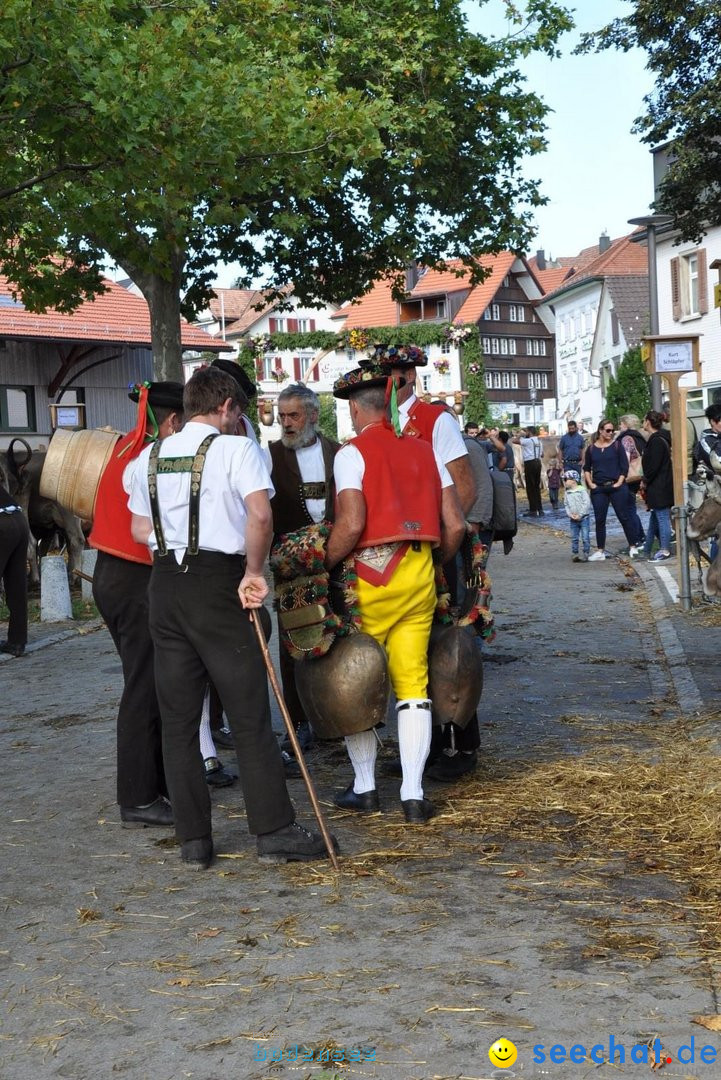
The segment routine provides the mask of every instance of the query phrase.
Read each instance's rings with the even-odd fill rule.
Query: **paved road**
[[[546,1076],[579,1080],[605,1074],[594,1060],[556,1065],[547,1058],[551,1046],[626,1044],[658,1037],[672,1057],[663,1078],[719,1075],[708,1065],[679,1065],[676,1049],[691,1042],[721,1049],[720,1036],[691,1024],[692,1016],[716,1014],[716,968],[703,940],[707,924],[688,896],[700,879],[645,855],[649,826],[632,821],[641,803],[629,803],[626,824],[619,820],[622,778],[650,768],[678,742],[714,733],[703,721],[717,706],[717,632],[700,608],[685,618],[673,609],[657,568],[620,562],[572,564],[568,539],[548,523],[522,526],[513,554],[491,558],[498,634],[486,657],[482,718],[483,750],[478,771],[465,785],[427,787],[441,812],[426,828],[409,830],[402,823],[395,780],[380,777],[384,814],[361,820],[332,811],[331,794],[350,779],[344,751],[328,744],[310,754],[313,772],[344,856],[338,881],[323,867],[260,867],[245,828],[241,795],[233,788],[213,794],[218,860],[204,876],[184,873],[171,839],[152,831],[122,831],[114,802],[114,712],[120,685],[119,663],[104,629],[65,638],[0,666],[0,744],[4,765],[1,830],[3,923],[0,1077],[153,1080],[334,1076],[322,1052],[365,1046],[338,1075],[385,1080]],[[516,1043],[519,1058],[509,1069],[494,1068],[487,1049],[501,1035]],[[649,1075],[650,1065],[618,1063],[613,1075]],[[287,1060],[297,1043],[316,1053],[313,1065]],[[303,819],[309,818],[301,784],[291,786]],[[391,730],[382,755],[393,753]]]

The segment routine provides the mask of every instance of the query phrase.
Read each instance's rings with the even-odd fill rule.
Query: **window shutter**
[[[316,328],[315,320],[313,319],[309,319],[310,332],[314,332]]]
[[[276,371],[283,371],[282,357],[278,355],[274,357],[274,367]]]
[[[298,320],[289,318],[288,320],[288,333],[298,333]]]
[[[319,367],[319,363],[315,365],[315,366],[312,372],[312,381],[319,381],[320,376]]]
[[[262,357],[256,357],[255,363],[256,375],[258,379],[264,379],[264,363]]]
[[[300,358],[296,356],[293,359],[293,363],[294,381],[299,383],[301,376],[301,371]]]
[[[682,313],[681,303],[680,280],[680,262],[679,257],[673,257],[670,262],[671,284],[672,316],[674,321],[679,321]]]
[[[698,310],[700,314],[705,314],[709,311],[708,298],[708,287],[707,260],[706,249],[698,249],[697,254],[698,280]]]
[[[277,320],[274,318],[269,318],[269,333],[272,334],[276,332],[277,328]]]

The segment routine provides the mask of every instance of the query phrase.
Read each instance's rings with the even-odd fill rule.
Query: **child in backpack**
[[[561,471],[558,466],[558,461],[555,457],[550,460],[549,468],[546,473],[548,485],[550,505],[553,510],[557,510],[559,503],[559,495],[562,482]]]
[[[580,485],[580,474],[574,470],[565,470],[563,474],[565,493],[564,499],[565,509],[570,521],[572,557],[574,562],[588,562],[590,550],[590,521],[591,501],[588,493],[585,488]],[[582,554],[579,550],[579,537],[582,543]]]

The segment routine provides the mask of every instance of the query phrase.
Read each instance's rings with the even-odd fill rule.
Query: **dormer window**
[[[435,301],[436,313],[436,318],[446,318],[446,314],[447,308],[445,299],[440,299]]]

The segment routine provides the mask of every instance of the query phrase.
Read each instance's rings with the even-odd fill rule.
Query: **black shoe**
[[[274,863],[284,863],[294,861],[309,861],[327,857],[327,851],[322,836],[309,830],[295,822],[273,832],[257,836],[257,854],[262,861]],[[331,835],[334,851],[338,850],[337,839]]]
[[[286,778],[297,778],[303,776],[298,762],[290,754],[283,750],[281,754],[284,772]]]
[[[216,730],[211,730],[211,735],[215,744],[224,748],[235,749],[234,741],[230,729],[226,727],[222,727]]]
[[[428,769],[426,775],[431,779],[441,782],[452,782],[472,771],[477,766],[477,755],[474,751],[470,753],[458,752],[452,755],[442,754],[438,760]]]
[[[521,516],[526,517],[531,517],[535,516],[536,512],[529,510],[527,511],[522,513]]]
[[[163,796],[159,796],[154,802],[144,807],[120,807],[120,815],[123,828],[166,827],[174,826],[174,819],[171,805]]]
[[[301,751],[304,753],[312,748],[314,744],[314,734],[308,721],[303,721],[296,730],[296,735]],[[294,756],[293,747],[287,734],[281,742],[281,749],[292,756]]]
[[[540,510],[536,512],[536,516],[538,517],[545,516],[545,512],[544,510]]]
[[[0,652],[3,653],[8,654],[16,658],[23,656],[25,649],[25,644],[13,644],[7,641],[0,642]]]
[[[212,757],[204,760],[206,781],[210,786],[219,787],[224,787],[232,785],[237,779],[237,775],[226,770],[220,760],[216,757]]]
[[[341,809],[363,813],[370,813],[378,811],[380,807],[377,789],[373,789],[359,794],[354,792],[352,783],[345,791],[337,793],[333,800],[335,805]]]
[[[211,837],[203,837],[186,841],[181,844],[181,857],[182,861],[189,869],[198,871],[208,869],[212,861],[214,849]]]
[[[410,824],[425,824],[429,819],[435,815],[435,807],[428,798],[419,799],[403,800],[401,804],[403,809],[406,822]]]

